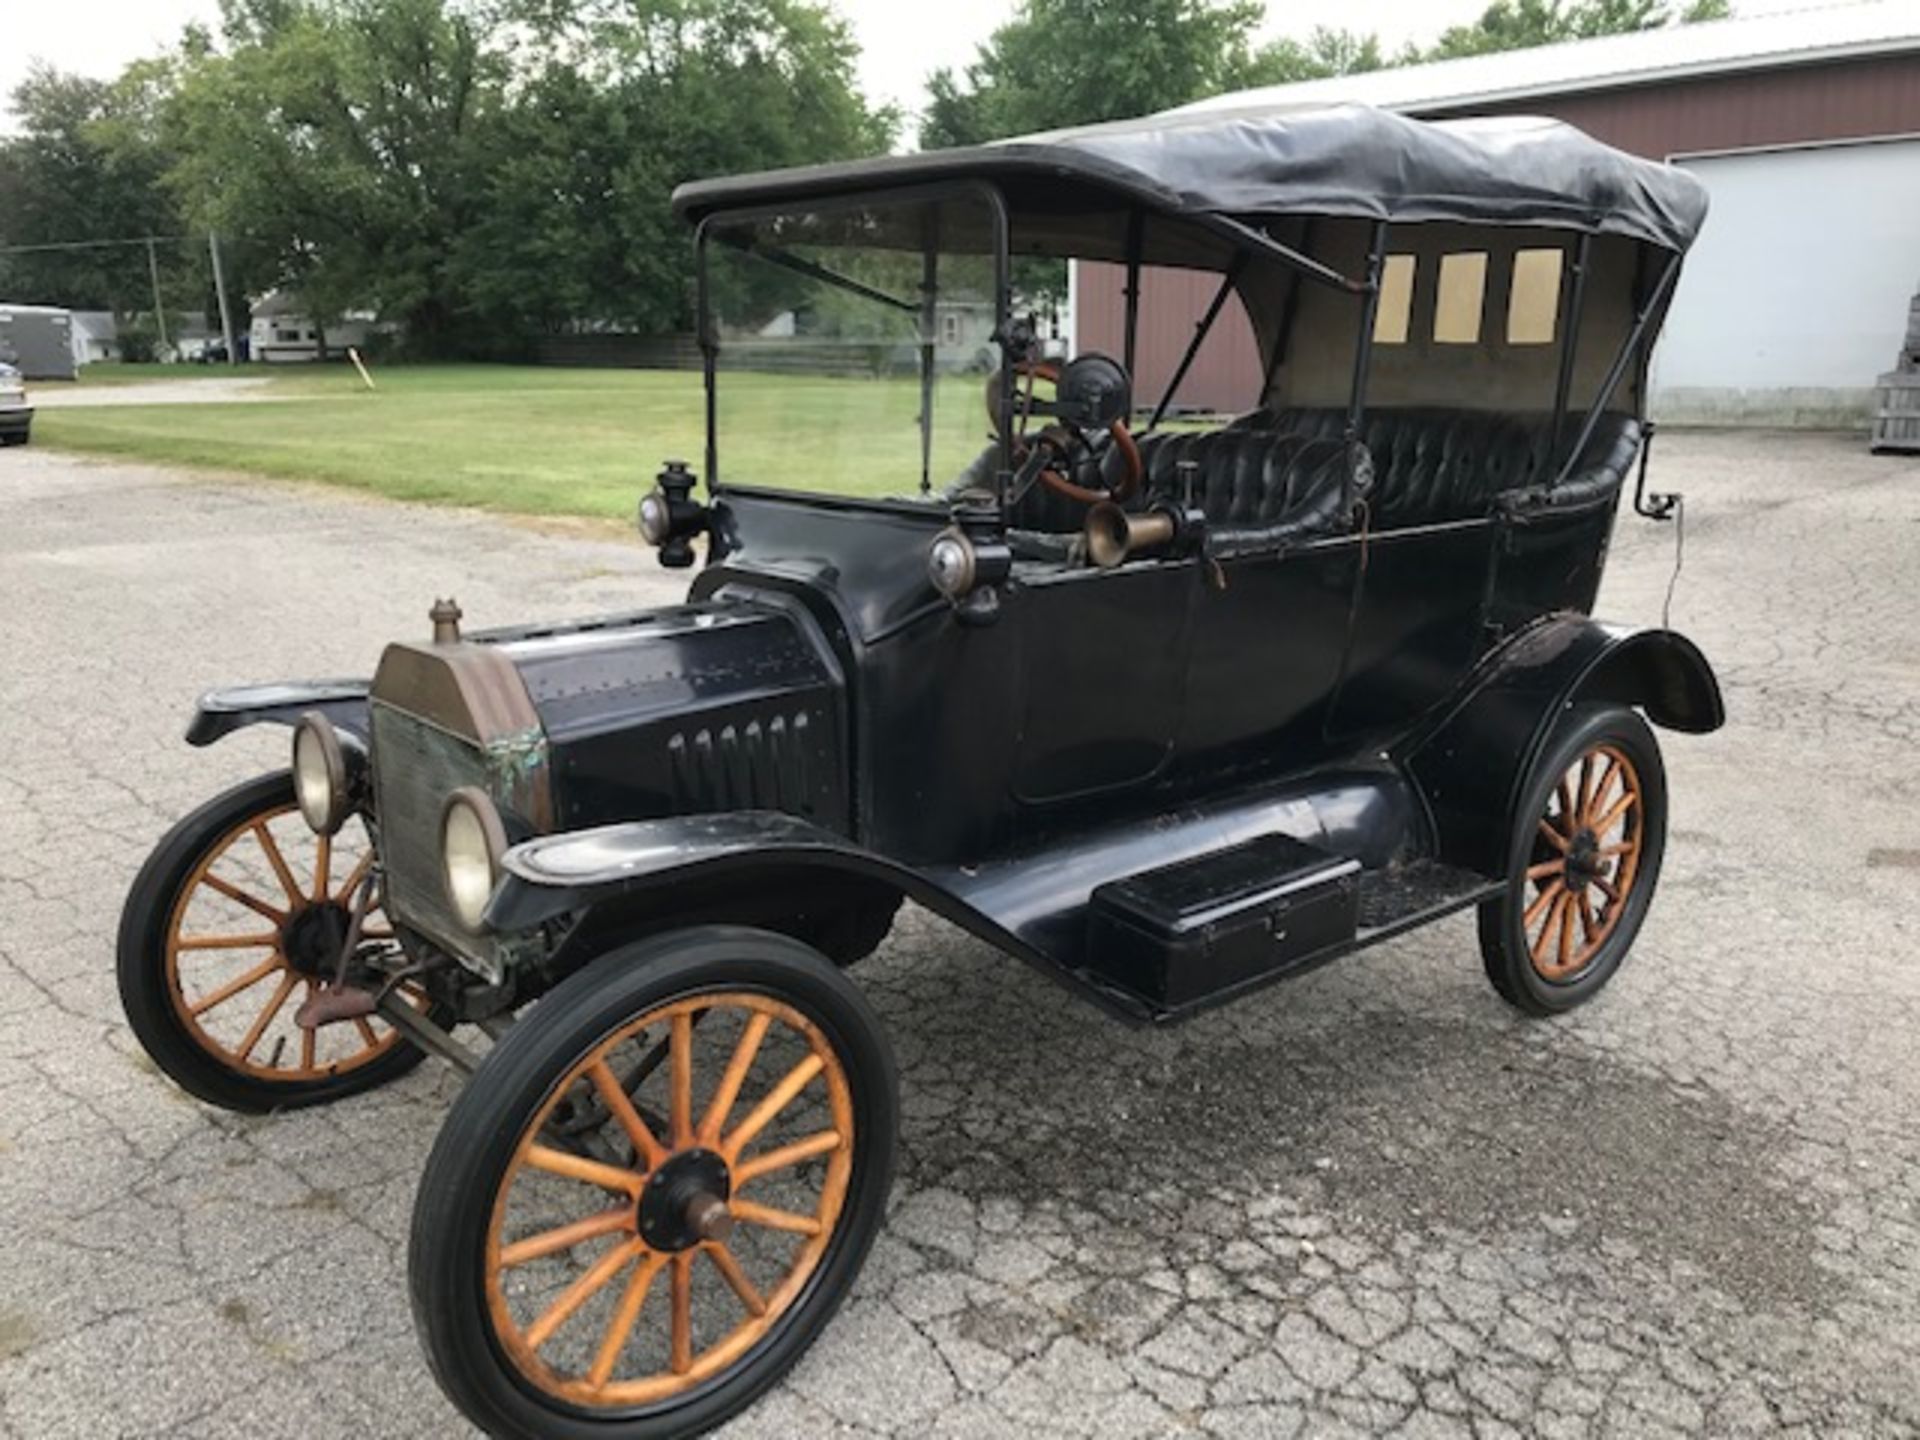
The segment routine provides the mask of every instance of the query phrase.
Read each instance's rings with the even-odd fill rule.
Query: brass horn
[[[1166,545],[1174,539],[1177,527],[1176,517],[1168,511],[1156,510],[1143,514],[1130,514],[1114,502],[1104,501],[1093,506],[1086,517],[1083,534],[1086,552],[1093,565],[1103,569],[1118,566],[1133,553]]]

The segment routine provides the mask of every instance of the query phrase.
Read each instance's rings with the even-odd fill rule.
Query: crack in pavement
[[[1449,921],[1166,1032],[1128,1032],[925,913],[910,911],[858,975],[892,1034],[902,1069],[903,1151],[887,1224],[845,1310],[791,1376],[724,1433],[866,1437],[1423,1435],[1920,1434],[1919,871],[1871,857],[1915,852],[1920,673],[1909,573],[1920,508],[1920,464],[1861,454],[1841,436],[1671,433],[1659,445],[1660,484],[1690,493],[1687,556],[1674,616],[1722,670],[1731,722],[1720,736],[1668,743],[1675,821],[1659,898],[1633,959],[1603,999],[1561,1022],[1524,1022],[1498,1006],[1478,973],[1470,918]],[[178,733],[196,692],[234,678],[365,673],[386,638],[423,633],[432,595],[455,590],[475,625],[589,614],[680,597],[638,546],[295,487],[205,480],[18,449],[0,456],[0,570],[8,599],[9,663],[0,679],[0,908],[0,1435],[11,1437],[468,1434],[425,1376],[404,1294],[405,1243],[416,1176],[456,1082],[430,1067],[327,1111],[240,1119],[183,1100],[137,1052],[119,1016],[111,956],[121,896],[164,825],[222,786],[284,762],[284,734],[243,733],[200,753]],[[1622,518],[1600,613],[1645,624],[1658,618],[1672,561],[1672,532]]]

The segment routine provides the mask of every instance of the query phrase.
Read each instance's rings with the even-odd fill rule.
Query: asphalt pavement
[[[888,1224],[846,1309],[786,1383],[725,1433],[746,1437],[1476,1435],[1920,1434],[1920,460],[1870,457],[1852,436],[1671,433],[1659,438],[1654,483],[1688,494],[1673,618],[1719,666],[1731,721],[1720,735],[1667,737],[1673,827],[1658,899],[1628,967],[1595,1004],[1553,1023],[1513,1016],[1482,979],[1470,917],[1457,917],[1166,1032],[1128,1031],[972,938],[914,911],[858,973],[890,1028],[903,1070],[903,1156]],[[405,1236],[416,1177],[455,1082],[436,1066],[327,1110],[245,1119],[186,1100],[147,1064],[119,1016],[112,938],[126,884],[161,831],[210,792],[284,760],[284,733],[247,732],[204,752],[179,740],[195,692],[226,681],[366,673],[385,638],[426,634],[430,600],[453,592],[477,626],[677,599],[681,585],[634,542],[609,534],[62,457],[29,447],[0,453],[0,1437],[352,1437],[466,1434],[425,1373],[403,1287]],[[1676,529],[1623,517],[1600,612],[1658,623],[1673,569]]]

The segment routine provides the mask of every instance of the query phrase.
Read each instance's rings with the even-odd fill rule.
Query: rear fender
[[[232,687],[210,691],[200,697],[184,737],[190,745],[205,747],[240,729],[265,723],[293,726],[307,711],[318,711],[343,732],[365,745],[369,731],[368,708],[369,681],[359,680],[283,682]]]
[[[1505,872],[1508,843],[1525,780],[1563,714],[1576,704],[1600,699],[1638,708],[1657,726],[1689,733],[1709,733],[1724,724],[1725,710],[1718,682],[1706,658],[1690,640],[1674,631],[1609,626],[1581,616],[1555,616],[1527,629],[1487,659],[1436,723],[1417,734],[1400,756],[1433,818],[1441,859],[1496,878]]]

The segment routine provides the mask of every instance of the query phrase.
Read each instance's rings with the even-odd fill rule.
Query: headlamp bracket
[[[696,561],[691,539],[709,528],[711,516],[708,507],[691,497],[697,480],[684,461],[669,458],[656,478],[656,487],[640,503],[639,525],[644,538],[657,547],[661,564],[668,568],[687,568]]]

